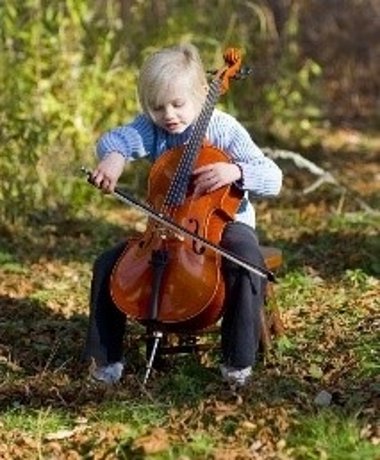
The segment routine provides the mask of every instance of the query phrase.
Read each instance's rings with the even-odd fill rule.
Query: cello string
[[[221,82],[217,79],[213,79],[210,84],[206,99],[200,114],[195,124],[188,143],[184,146],[184,150],[179,162],[173,175],[173,180],[168,190],[159,212],[169,217],[173,217],[177,207],[183,204],[186,198],[188,187],[190,183],[192,170],[196,159],[199,154],[203,140],[206,134],[207,128],[220,93]],[[191,195],[191,203],[194,201]]]

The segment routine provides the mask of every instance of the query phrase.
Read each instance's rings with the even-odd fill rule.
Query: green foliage
[[[371,282],[371,279],[363,269],[359,268],[353,270],[349,269],[345,271],[344,279],[347,283],[364,292]]]
[[[318,140],[315,129],[321,117],[321,110],[318,106],[315,99],[316,98],[315,85],[321,73],[321,69],[316,62],[308,60],[298,69],[294,67],[299,57],[290,55],[284,56],[284,63],[276,80],[273,84],[266,85],[263,92],[266,103],[272,109],[269,124],[269,130],[274,136],[279,138],[288,142],[292,139],[303,148],[309,148],[318,142]]]
[[[110,46],[118,33],[118,24],[116,16],[111,24],[104,25],[94,14],[85,1],[72,1],[47,3],[37,0],[29,0],[24,2],[0,2],[0,75],[4,86],[0,96],[0,120],[2,127],[2,154],[0,162],[0,214],[8,220],[13,221],[23,217],[38,207],[57,207],[61,206],[77,208],[92,196],[91,190],[80,175],[80,164],[93,164],[93,146],[100,131],[104,130],[107,123],[114,125],[136,110],[135,85],[135,69],[122,65],[122,56]],[[112,91],[104,90],[111,87]]]
[[[281,37],[275,39],[268,34],[262,34],[259,41],[258,69],[260,70],[260,61],[264,60],[263,49],[269,48],[269,53],[274,53],[278,55],[272,63],[271,72],[257,88],[257,81],[253,81],[252,102],[248,107],[255,107],[257,120],[254,126],[266,137],[272,137],[276,142],[308,148],[319,142],[316,136],[316,128],[320,125],[323,114],[320,98],[320,87],[322,72],[322,68],[311,58],[303,56],[300,39],[300,14],[299,7],[295,2],[291,9]],[[245,114],[244,107],[242,117],[248,119],[252,115]]]

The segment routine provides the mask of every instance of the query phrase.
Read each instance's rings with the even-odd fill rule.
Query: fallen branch
[[[261,150],[269,157],[274,160],[291,160],[298,168],[307,170],[313,175],[319,178],[309,186],[303,189],[302,193],[305,195],[314,191],[325,183],[335,186],[342,194],[344,196],[348,193],[353,196],[354,201],[363,209],[367,212],[370,213],[378,214],[378,212],[372,208],[365,202],[357,196],[356,192],[341,184],[330,172],[325,170],[309,160],[305,158],[300,154],[295,152],[281,149],[273,149],[266,147]]]

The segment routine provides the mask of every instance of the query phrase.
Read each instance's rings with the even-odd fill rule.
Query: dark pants
[[[247,367],[254,364],[260,336],[260,310],[263,306],[265,287],[265,279],[240,267],[228,260],[224,259],[223,264],[223,270],[226,287],[225,312],[222,320],[221,331],[222,356],[224,364],[239,368]],[[122,361],[123,351],[123,340],[126,324],[126,316],[114,305],[109,292],[109,281],[112,269],[127,243],[122,243],[100,255],[94,263],[90,303],[90,314],[87,338],[83,355],[84,359],[94,358],[98,365],[104,365],[118,361]],[[256,235],[253,229],[243,223],[232,223],[226,226],[220,245],[230,252],[235,254],[256,265],[265,266]]]

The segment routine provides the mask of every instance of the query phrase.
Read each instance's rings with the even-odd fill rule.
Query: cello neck
[[[228,48],[224,54],[225,66],[220,69],[210,83],[205,102],[192,130],[189,141],[186,145],[181,159],[178,164],[170,187],[167,192],[164,202],[164,207],[177,206],[182,204],[185,200],[194,165],[206,134],[207,129],[213,112],[220,95],[228,90],[230,79],[235,77],[240,68],[241,60],[241,54],[239,50],[234,48]]]
[[[201,111],[195,123],[188,142],[185,147],[183,155],[179,163],[170,188],[169,189],[165,201],[166,206],[174,203],[178,204],[182,203],[185,198],[195,161],[200,150],[214,109],[221,93],[221,83],[218,79],[214,79],[210,84],[206,99]],[[178,196],[178,190],[181,190],[181,197]]]
[[[208,93],[204,104],[195,124],[188,143],[185,148],[184,157],[189,158],[189,162],[195,159],[198,153],[206,134],[207,129],[213,112],[221,92],[221,82],[218,80],[213,80],[210,84]]]

